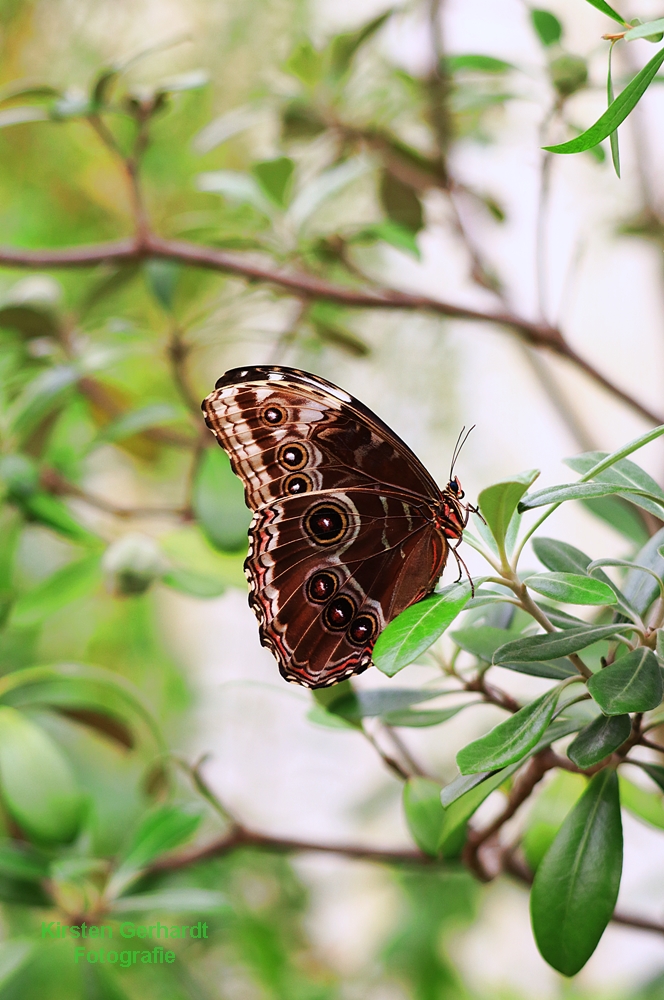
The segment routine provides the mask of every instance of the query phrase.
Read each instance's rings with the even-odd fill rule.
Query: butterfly
[[[202,403],[206,423],[229,456],[232,467],[244,484],[246,504],[253,512],[245,570],[250,588],[249,602],[258,619],[261,642],[275,654],[283,678],[310,688],[327,687],[370,667],[373,647],[382,629],[402,611],[433,591],[452,550],[460,569],[465,566],[456,550],[473,507],[466,503],[459,479],[453,476],[454,463],[463,441],[457,440],[448,484],[442,491],[412,451],[378,416],[351,395],[316,375],[288,367],[260,366],[229,369]]]

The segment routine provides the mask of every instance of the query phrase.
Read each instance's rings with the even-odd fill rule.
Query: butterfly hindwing
[[[432,590],[447,555],[447,542],[431,525],[423,510],[406,495],[379,496],[375,491],[355,488],[309,496],[289,497],[265,506],[253,516],[250,553],[245,565],[252,593],[251,603],[259,619],[262,642],[274,651],[284,677],[312,687],[326,686],[363,669],[370,663],[372,649],[381,630],[403,609]]]

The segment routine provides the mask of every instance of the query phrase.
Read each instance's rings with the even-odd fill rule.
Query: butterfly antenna
[[[450,479],[452,481],[455,465],[460,453],[470,434],[476,425],[472,425],[464,435],[466,429],[464,424],[457,439],[453,452],[450,470]]]

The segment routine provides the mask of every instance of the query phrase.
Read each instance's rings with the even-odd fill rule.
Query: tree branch
[[[141,239],[128,239],[92,245],[45,250],[19,249],[0,246],[0,266],[37,268],[88,267],[104,262],[131,262],[154,256],[278,286],[295,294],[338,303],[354,308],[373,308],[428,312],[452,318],[474,321],[505,327],[533,346],[564,357],[613,395],[651,423],[664,423],[664,416],[651,410],[630,394],[613,383],[589,362],[578,354],[556,327],[528,320],[510,311],[487,312],[420,295],[388,289],[375,290],[359,289],[337,285],[310,274],[279,270],[241,255],[180,240],[166,239],[148,233]]]
[[[154,862],[145,874],[164,874],[184,869],[201,862],[225,856],[236,850],[249,847],[279,853],[293,853],[310,852],[334,854],[351,859],[362,860],[391,865],[408,865],[443,868],[456,868],[458,863],[453,860],[434,858],[416,850],[387,850],[355,845],[339,845],[315,843],[286,838],[275,837],[250,831],[237,824],[231,829],[230,833],[201,847],[171,855]],[[615,923],[664,935],[664,923],[637,916],[616,912],[612,918]],[[513,861],[504,865],[506,870],[524,884],[532,882],[532,875],[525,865]]]
[[[193,516],[190,507],[121,507],[111,503],[102,497],[96,496],[87,492],[65,478],[55,469],[47,467],[41,470],[40,477],[40,483],[48,491],[58,496],[67,496],[77,499],[94,508],[117,517],[128,519],[134,517],[149,518],[172,517],[183,520],[190,520]]]

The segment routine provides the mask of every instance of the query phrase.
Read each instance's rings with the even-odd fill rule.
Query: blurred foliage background
[[[459,425],[479,421],[462,476],[471,496],[489,477],[538,463],[552,476],[562,454],[624,442],[661,402],[661,215],[638,133],[626,146],[623,188],[611,174],[601,147],[566,169],[564,185],[551,191],[551,159],[542,170],[539,148],[547,127],[571,135],[601,107],[602,16],[576,0],[537,13],[516,2],[381,5],[265,0],[94,0],[1,0],[0,172],[2,244],[36,251],[28,271],[3,258],[0,276],[0,777],[2,788],[0,997],[7,998],[231,998],[422,1000],[488,996],[660,997],[661,943],[633,946],[635,931],[618,932],[595,960],[606,970],[567,986],[528,951],[522,978],[513,968],[530,945],[516,888],[483,890],[462,869],[428,870],[269,851],[245,842],[207,859],[204,849],[227,832],[229,820],[211,788],[252,826],[292,840],[409,846],[398,808],[400,786],[358,734],[323,732],[306,720],[309,695],[285,692],[245,605],[243,567],[249,517],[227,461],[202,425],[199,401],[228,366],[269,361],[312,369],[352,390],[397,428],[442,481]],[[576,349],[633,394],[626,406],[564,360],[551,360],[515,338],[435,316],[430,309],[370,310],[250,275],[252,268],[292,270],[351,289],[390,287],[458,303],[465,310],[508,312],[552,323],[561,295]],[[209,940],[176,942],[176,963],[123,970],[74,962],[74,941],[40,939],[42,921],[123,920],[150,923],[158,916],[209,921]],[[195,266],[185,252],[139,253],[124,243],[76,267],[50,268],[42,250],[142,237],[146,220],[159,236],[242,256]],[[616,506],[560,516],[561,527],[616,549],[647,540],[651,524]],[[416,732],[414,746],[451,777],[454,752],[475,730]],[[638,841],[653,888],[663,883],[650,842]],[[632,287],[632,304],[612,299],[615,287]],[[618,264],[607,260],[615,236]]]

